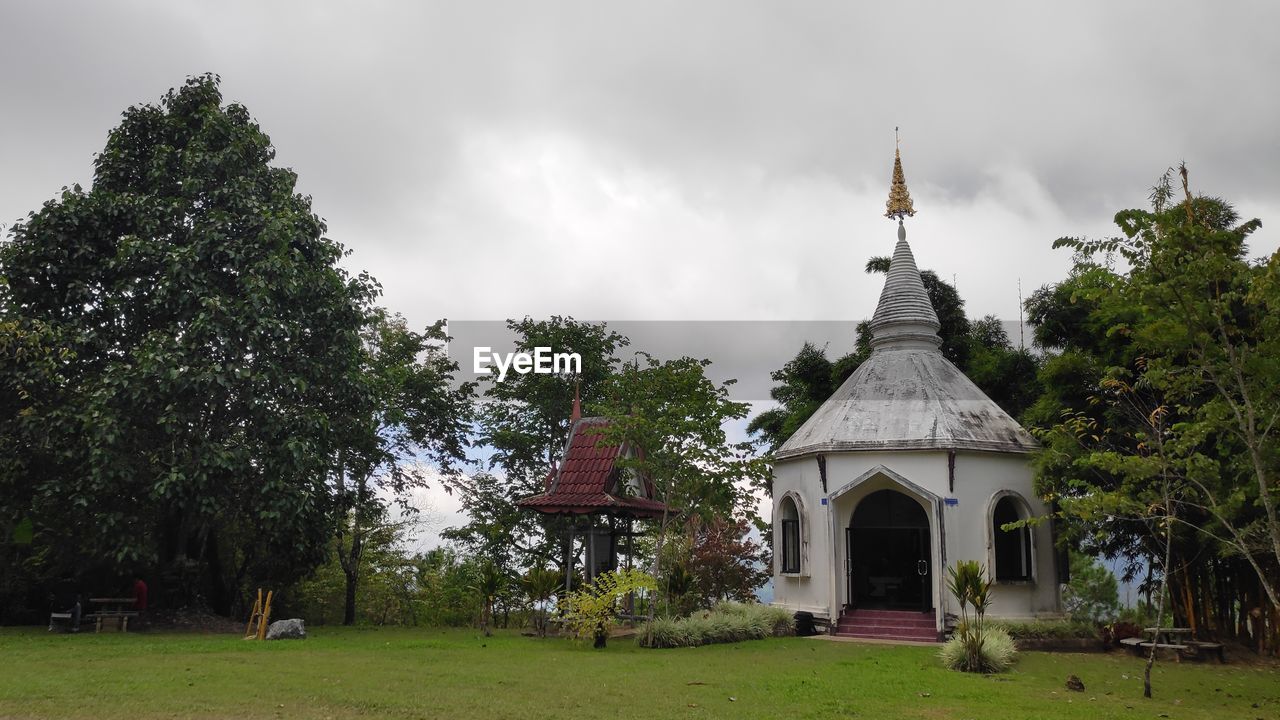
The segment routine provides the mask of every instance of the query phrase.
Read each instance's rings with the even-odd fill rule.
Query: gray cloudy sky
[[[609,320],[847,320],[869,317],[883,281],[860,270],[869,256],[890,253],[896,234],[883,214],[897,126],[901,126],[906,174],[920,214],[908,224],[917,261],[956,281],[971,314],[1016,318],[1018,278],[1027,290],[1063,277],[1070,258],[1049,245],[1060,234],[1109,234],[1115,210],[1142,205],[1155,178],[1169,165],[1187,160],[1195,188],[1232,199],[1242,214],[1264,219],[1254,252],[1275,251],[1280,208],[1279,4],[1264,2],[879,2],[435,2],[0,2],[0,222],[8,226],[70,183],[90,181],[91,161],[126,106],[153,101],[192,73],[218,72],[226,99],[245,104],[275,142],[279,163],[294,168],[334,237],[352,249],[350,268],[369,271],[385,285],[385,303],[419,325],[439,317],[477,321],[555,313]],[[456,500],[432,493],[446,524],[457,519]]]
[[[385,303],[417,322],[563,313],[595,319],[855,320],[870,315],[882,281],[860,271],[866,257],[891,251],[894,228],[882,216],[897,124],[901,126],[905,168],[919,214],[908,227],[918,262],[956,280],[972,315],[1017,316],[1017,278],[1027,290],[1062,277],[1069,257],[1048,247],[1059,234],[1106,234],[1115,210],[1142,204],[1151,183],[1167,165],[1186,159],[1196,188],[1230,198],[1244,214],[1264,218],[1255,250],[1273,251],[1280,199],[1277,3],[850,3],[733,2],[292,3],[4,2],[0,15],[0,222],[11,223],[73,181],[88,182],[91,159],[126,105],[154,101],[190,73],[219,72],[226,98],[248,106],[337,238],[354,250],[349,265],[372,272],[386,287]]]

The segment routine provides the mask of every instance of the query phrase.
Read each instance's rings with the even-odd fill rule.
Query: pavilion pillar
[[[629,570],[633,567],[633,545],[632,518],[628,517],[625,524],[626,540],[626,569]],[[635,593],[631,592],[627,594],[625,602],[626,610],[628,615],[635,615]]]
[[[571,518],[567,524],[565,532],[566,538],[564,549],[565,585],[565,593],[572,591],[573,562],[573,540],[574,532],[573,521]]]
[[[595,545],[596,543],[596,529],[594,519],[589,519],[586,531],[585,566],[586,565],[585,582],[590,583],[595,579],[596,569]]]

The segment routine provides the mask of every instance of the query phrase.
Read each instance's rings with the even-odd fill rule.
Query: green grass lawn
[[[539,640],[505,632],[487,639],[472,631],[413,629],[318,629],[306,641],[247,642],[233,636],[144,633],[52,636],[39,629],[0,629],[0,717],[167,718],[171,717],[642,718],[1091,718],[1280,718],[1280,669],[1273,665],[1157,664],[1154,701],[1141,698],[1142,661],[1126,655],[1023,653],[1012,672],[991,678],[942,670],[932,648],[871,645],[791,638],[678,650],[645,650],[617,638],[602,652],[559,639]],[[1083,693],[1065,691],[1064,679],[1074,672],[1087,684]]]

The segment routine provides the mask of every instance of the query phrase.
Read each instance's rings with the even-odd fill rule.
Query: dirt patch
[[[229,618],[217,615],[207,611],[187,609],[176,610],[166,609],[148,610],[139,618],[140,622],[130,624],[130,632],[136,628],[142,631],[175,632],[186,632],[208,634],[228,634],[233,633],[242,634],[245,630],[245,623]]]

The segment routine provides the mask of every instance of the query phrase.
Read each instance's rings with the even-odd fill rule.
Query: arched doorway
[[[928,516],[918,501],[896,490],[884,489],[869,494],[857,504],[846,532],[847,597],[849,607],[931,610],[932,606],[932,567],[930,551],[930,532]]]

